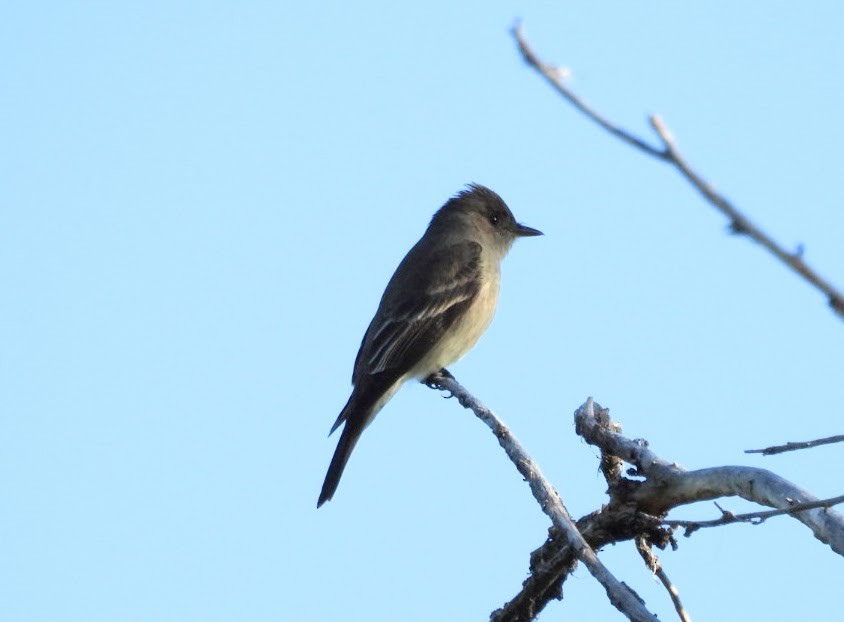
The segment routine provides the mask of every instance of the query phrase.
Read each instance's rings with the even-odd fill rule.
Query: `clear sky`
[[[610,410],[629,436],[647,438],[657,454],[690,468],[734,464],[768,467],[822,497],[841,494],[840,445],[770,459],[744,455],[745,449],[842,433],[844,327],[819,294],[748,241],[728,234],[725,221],[670,169],[614,140],[573,112],[518,56],[508,30],[518,17],[541,56],[572,69],[575,89],[618,123],[648,136],[647,114],[661,113],[691,163],[758,223],[844,289],[844,192],[841,187],[843,6],[834,2],[796,3],[434,2],[423,3],[5,2],[0,10],[0,535],[0,619],[10,621],[481,620],[516,593],[549,523],[487,429],[469,413],[420,384],[403,388],[364,434],[333,501],[316,511],[317,494],[337,439],[325,436],[346,399],[356,350],[389,276],[440,205],[469,181],[498,190],[518,218],[547,235],[518,242],[505,262],[499,314],[477,348],[450,370],[510,426],[578,517],[605,501],[595,451],[574,435],[571,413],[590,395]],[[793,519],[777,519],[759,527],[735,526],[701,532],[660,556],[695,619],[815,619],[840,608],[841,560]],[[542,620],[619,620],[594,580],[580,567]],[[673,619],[670,603],[628,543],[601,552],[610,570],[637,590],[663,619]],[[707,502],[676,516],[714,519],[718,510]],[[726,509],[745,511],[749,504],[724,499]]]

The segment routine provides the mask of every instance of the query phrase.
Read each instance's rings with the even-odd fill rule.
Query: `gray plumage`
[[[338,445],[329,467],[318,501],[318,507],[334,495],[345,466],[362,432],[403,383],[411,379],[422,380],[454,363],[473,347],[492,319],[497,304],[501,261],[517,237],[541,235],[537,230],[518,224],[506,204],[495,192],[473,183],[447,202],[433,217],[424,235],[402,260],[384,291],[379,307],[364,336],[355,363],[352,378],[353,392],[331,429],[331,433],[345,423]]]

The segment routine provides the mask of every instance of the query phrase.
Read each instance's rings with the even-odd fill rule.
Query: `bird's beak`
[[[530,237],[543,235],[543,233],[536,229],[517,223],[515,227],[514,232],[517,237]]]

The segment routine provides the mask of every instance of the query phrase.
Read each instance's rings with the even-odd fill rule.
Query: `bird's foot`
[[[433,389],[443,391],[448,391],[442,384],[442,381],[446,379],[454,379],[454,376],[446,369],[445,368],[433,373],[423,380],[423,384]],[[448,398],[453,397],[453,394],[450,390],[449,395],[444,397]]]

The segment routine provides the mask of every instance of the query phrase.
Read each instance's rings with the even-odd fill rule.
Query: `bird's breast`
[[[497,304],[499,290],[498,279],[486,280],[482,282],[478,292],[471,304],[443,335],[440,340],[419,363],[414,370],[413,376],[422,380],[431,374],[451,365],[465,355],[476,343],[488,327],[493,318]]]

